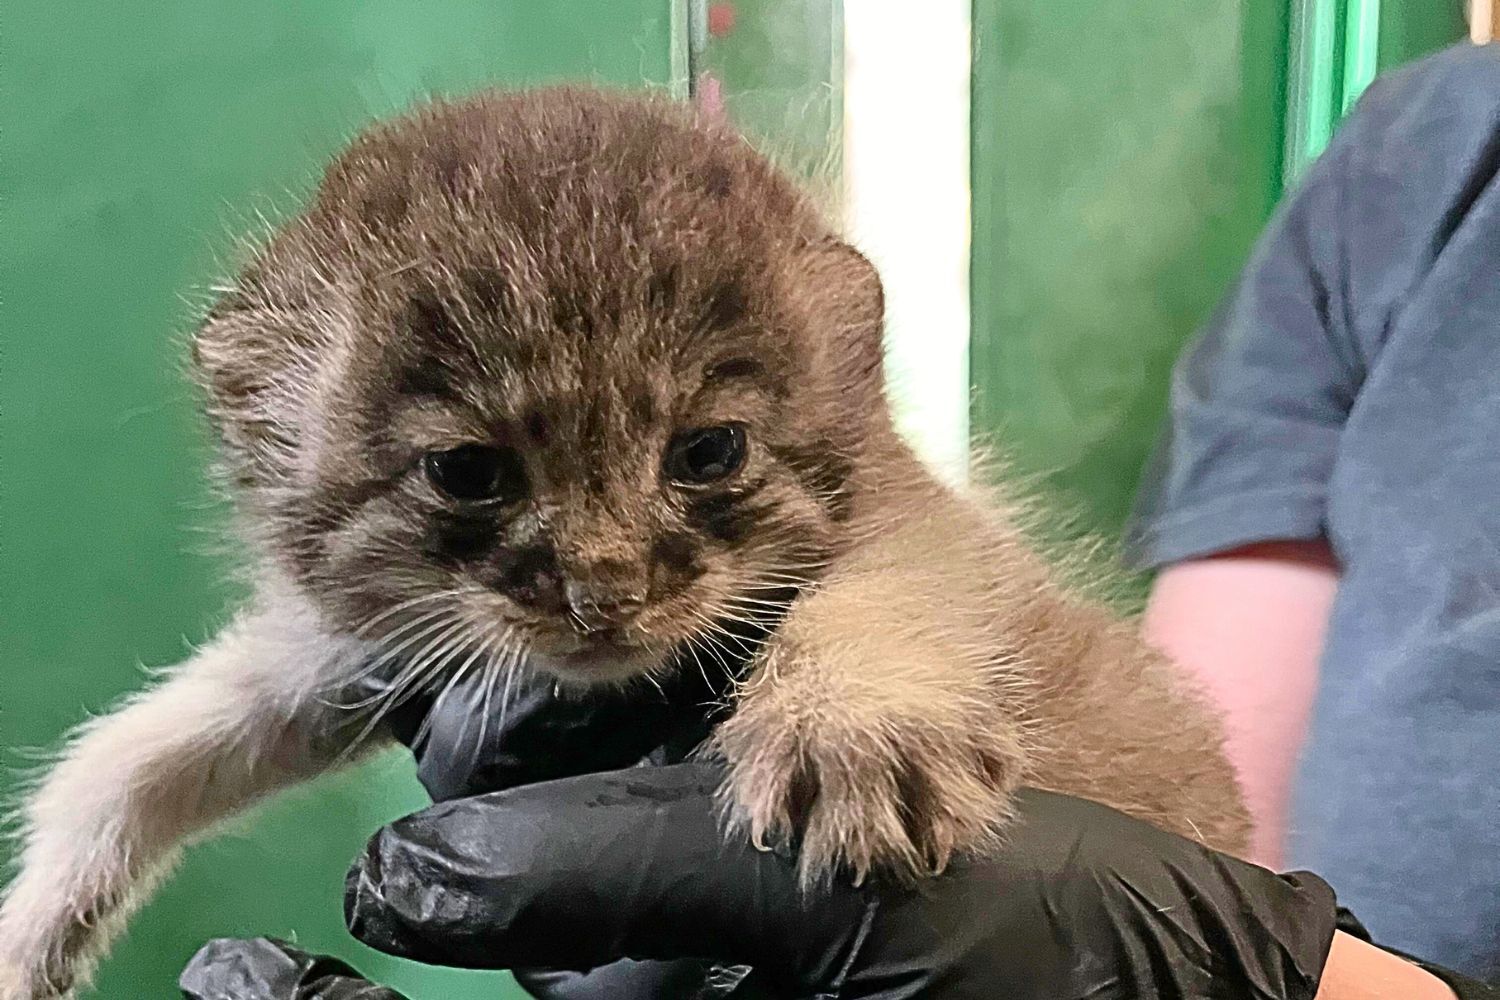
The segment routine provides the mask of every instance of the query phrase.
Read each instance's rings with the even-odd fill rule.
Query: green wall
[[[1089,530],[1114,533],[1125,515],[1143,458],[1163,410],[1166,373],[1185,336],[1205,315],[1232,276],[1278,194],[1286,12],[1282,3],[1200,0],[1190,6],[1165,0],[1061,4],[1038,0],[976,0],[974,8],[972,350],[976,433],[993,436],[1024,474],[1042,476],[1042,486]]]
[[[1379,51],[1381,68],[1394,66],[1442,48],[1465,36],[1467,32],[1461,0],[1386,0],[1381,9]]]
[[[374,0],[250,3],[233,0],[138,0],[84,4],[10,0],[4,7],[0,87],[0,335],[0,566],[0,792],[11,794],[14,775],[69,727],[144,682],[139,666],[174,663],[211,630],[233,597],[211,553],[221,513],[208,499],[202,472],[208,451],[182,369],[181,340],[193,311],[182,299],[215,278],[214,256],[255,209],[274,215],[297,202],[326,156],[363,120],[427,92],[564,77],[627,84],[685,82],[685,41],[673,34],[672,0],[452,0],[439,4]],[[344,955],[379,977],[432,1000],[509,995],[493,975],[427,972],[350,944],[341,926],[340,889],[346,863],[377,825],[422,803],[407,762],[395,758],[276,803],[231,835],[192,851],[182,872],[135,922],[91,995],[118,1000],[171,996],[181,963],[211,935],[276,934]]]
[[[1070,516],[1064,532],[1087,531],[1114,538],[1126,516],[1144,458],[1163,416],[1169,368],[1185,341],[1213,310],[1281,193],[1291,4],[1286,0],[1108,0],[1060,4],[1049,0],[974,0],[972,349],[975,432],[992,440]],[[1385,68],[1458,39],[1464,31],[1458,0],[1384,0],[1380,24],[1379,63]]]

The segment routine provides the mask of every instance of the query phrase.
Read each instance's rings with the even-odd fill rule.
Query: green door
[[[0,256],[0,402],[0,759],[5,787],[67,728],[144,683],[141,667],[174,663],[220,619],[235,595],[223,583],[212,528],[221,519],[204,486],[205,440],[183,372],[182,340],[197,301],[216,275],[214,258],[258,211],[273,216],[295,204],[328,154],[361,122],[427,93],[563,77],[620,84],[686,84],[685,4],[670,0],[454,0],[442,3],[324,0],[317,3],[166,0],[78,3],[12,0],[5,6],[0,173],[3,252]],[[407,763],[396,758],[274,804],[224,837],[191,852],[182,871],[135,921],[90,996],[126,1000],[172,997],[180,965],[210,936],[271,934],[340,954],[418,998],[494,998],[511,990],[493,975],[434,973],[353,946],[341,926],[341,880],[348,861],[376,826],[424,802]]]

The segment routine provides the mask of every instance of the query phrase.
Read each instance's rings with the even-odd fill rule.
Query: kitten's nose
[[[564,585],[565,596],[577,625],[585,632],[602,631],[628,623],[639,614],[645,603],[642,594],[631,592],[622,592],[614,589],[570,580]]]

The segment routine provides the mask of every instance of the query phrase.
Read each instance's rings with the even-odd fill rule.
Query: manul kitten
[[[82,729],[26,807],[24,853],[0,911],[0,999],[33,1000],[67,994],[187,841],[272,791],[306,780],[382,744],[387,713],[405,695],[478,679],[496,716],[519,677],[543,674],[570,688],[647,683],[680,669],[738,670],[730,714],[700,751],[724,760],[727,823],[758,842],[795,840],[805,881],[836,871],[907,879],[939,871],[957,853],[991,849],[1021,782],[1091,798],[1230,852],[1242,848],[1248,826],[1214,718],[1127,623],[1067,587],[1025,541],[1004,506],[939,483],[895,432],[882,387],[882,291],[876,273],[794,186],[729,130],[667,101],[558,89],[438,103],[367,131],[330,167],[311,206],[277,232],[233,281],[197,331],[192,349],[256,578],[255,595],[225,632],[154,687]],[[353,705],[335,694],[374,665],[399,671],[379,701]]]

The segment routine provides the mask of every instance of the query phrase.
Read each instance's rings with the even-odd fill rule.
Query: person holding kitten
[[[1127,542],[1138,567],[1162,568],[1147,615],[1147,634],[1200,677],[1227,717],[1230,749],[1257,824],[1254,861],[1310,868],[1329,880],[1380,940],[1484,978],[1500,977],[1500,587],[1500,391],[1500,184],[1500,49],[1464,44],[1378,79],[1270,228],[1225,307],[1176,368],[1168,430],[1149,471]]]
[[[1496,338],[1474,335],[1500,317],[1495,262],[1500,245],[1500,53],[1465,47],[1378,81],[1269,231],[1235,293],[1176,373],[1171,428],[1153,465],[1129,541],[1137,564],[1163,567],[1148,616],[1147,633],[1202,675],[1232,718],[1231,745],[1260,824],[1257,859],[1280,866],[1278,791],[1292,756],[1269,748],[1302,725],[1288,665],[1313,665],[1323,634],[1322,693],[1301,775],[1289,855],[1325,874],[1382,940],[1481,975],[1493,975],[1497,925],[1496,674],[1500,554],[1492,504],[1500,399],[1491,389]],[[381,831],[352,870],[345,898],[351,929],[374,947],[425,961],[476,967],[550,967],[519,975],[538,997],[1100,998],[1364,1000],[1497,997],[1495,988],[1378,949],[1318,876],[1271,873],[1077,798],[1022,791],[1004,848],[919,888],[831,885],[799,898],[791,860],[718,835],[712,764],[672,764],[531,783],[522,761],[618,728],[620,715],[576,719],[543,693],[497,735],[485,761],[450,753],[443,734],[465,722],[439,718],[417,756],[435,798],[520,786],[439,806]],[[214,942],[184,972],[188,998],[398,1000],[342,964],[264,940]],[[641,726],[663,727],[661,712],[644,712]]]

